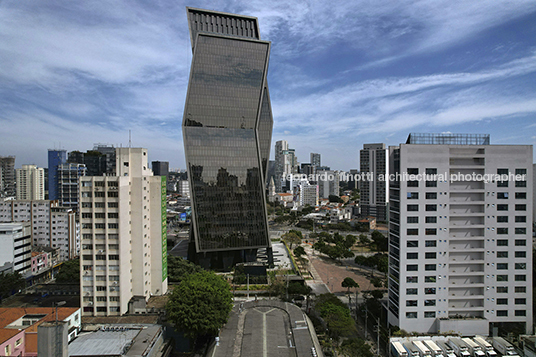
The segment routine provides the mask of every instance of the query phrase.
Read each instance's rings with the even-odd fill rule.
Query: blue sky
[[[336,169],[358,168],[358,152],[364,143],[384,142],[391,146],[405,141],[409,132],[490,133],[492,144],[536,144],[536,1],[455,1],[451,0],[393,1],[278,1],[240,0],[218,1],[55,1],[2,0],[0,6],[0,155],[16,155],[16,166],[31,163],[46,167],[47,149],[61,147],[69,151],[91,149],[94,142],[127,146],[131,129],[133,146],[149,148],[150,160],[169,161],[172,168],[185,168],[181,125],[191,58],[191,50],[185,5],[259,17],[262,40],[273,41],[268,78],[274,116],[273,146],[277,140],[285,139],[295,149],[300,162],[309,162],[309,152],[322,153],[322,163]]]

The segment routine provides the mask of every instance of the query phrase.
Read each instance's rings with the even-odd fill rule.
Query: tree
[[[74,259],[64,262],[61,266],[59,272],[56,277],[56,283],[61,283],[80,284],[80,259]]]
[[[197,273],[186,276],[179,285],[175,287],[169,298],[166,308],[169,320],[189,338],[194,339],[199,336],[210,335],[216,335],[218,331],[227,321],[233,305],[229,284],[224,279],[213,272],[206,271],[202,271]]]
[[[292,249],[293,244],[300,244],[302,241],[298,234],[295,233],[295,231],[289,231],[289,232],[283,235],[282,238],[285,242],[290,245],[290,249],[292,250]]]
[[[342,353],[349,357],[373,357],[374,355],[370,349],[370,345],[360,338],[350,338],[343,341],[340,349]]]
[[[10,296],[16,292],[24,286],[24,280],[19,272],[8,273],[0,273],[0,299],[5,298]]]
[[[387,251],[388,249],[388,242],[386,238],[383,234],[376,230],[371,233],[371,237],[374,245],[375,245],[377,251]]]
[[[352,248],[355,243],[356,243],[357,239],[354,235],[350,235],[350,234],[346,236],[343,243],[346,248],[348,249]]]
[[[329,195],[328,200],[330,201],[328,202],[335,203],[344,203],[344,202],[339,196],[333,195]]]
[[[351,277],[347,277],[341,282],[341,286],[348,289],[348,293],[350,288],[359,288],[359,284],[353,279]]]
[[[366,234],[360,234],[359,236],[359,240],[360,244],[365,245],[369,244],[371,241]]]
[[[300,259],[300,257],[306,254],[305,249],[301,246],[299,246],[295,248],[293,252],[297,259]]]
[[[203,270],[200,266],[196,265],[193,263],[180,257],[168,255],[168,274],[169,282],[177,283],[181,282],[183,278],[191,274],[197,273]]]

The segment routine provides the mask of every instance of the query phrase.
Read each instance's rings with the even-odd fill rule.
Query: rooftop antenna
[[[131,130],[129,130],[129,148],[131,148]]]

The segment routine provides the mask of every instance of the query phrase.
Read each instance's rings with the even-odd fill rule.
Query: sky
[[[170,168],[185,168],[181,125],[192,56],[185,6],[259,17],[261,39],[272,42],[268,77],[274,120],[271,157],[277,140],[287,140],[296,153],[300,163],[307,163],[311,152],[321,153],[323,165],[342,170],[359,167],[359,151],[365,143],[384,143],[394,145],[405,142],[409,133],[491,133],[491,144],[536,144],[536,1],[484,0],[480,1],[452,0],[267,1],[253,0],[204,1],[162,0],[60,1],[0,0],[0,156],[16,155],[16,168],[26,163],[47,167],[47,149],[90,150],[96,142],[128,147],[130,130],[132,147],[148,147],[150,160],[170,161]]]

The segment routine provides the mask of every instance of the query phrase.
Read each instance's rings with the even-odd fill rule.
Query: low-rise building
[[[29,222],[23,222],[19,223],[0,223],[0,267],[7,263],[12,263],[14,271],[23,274],[31,270],[31,228]]]

